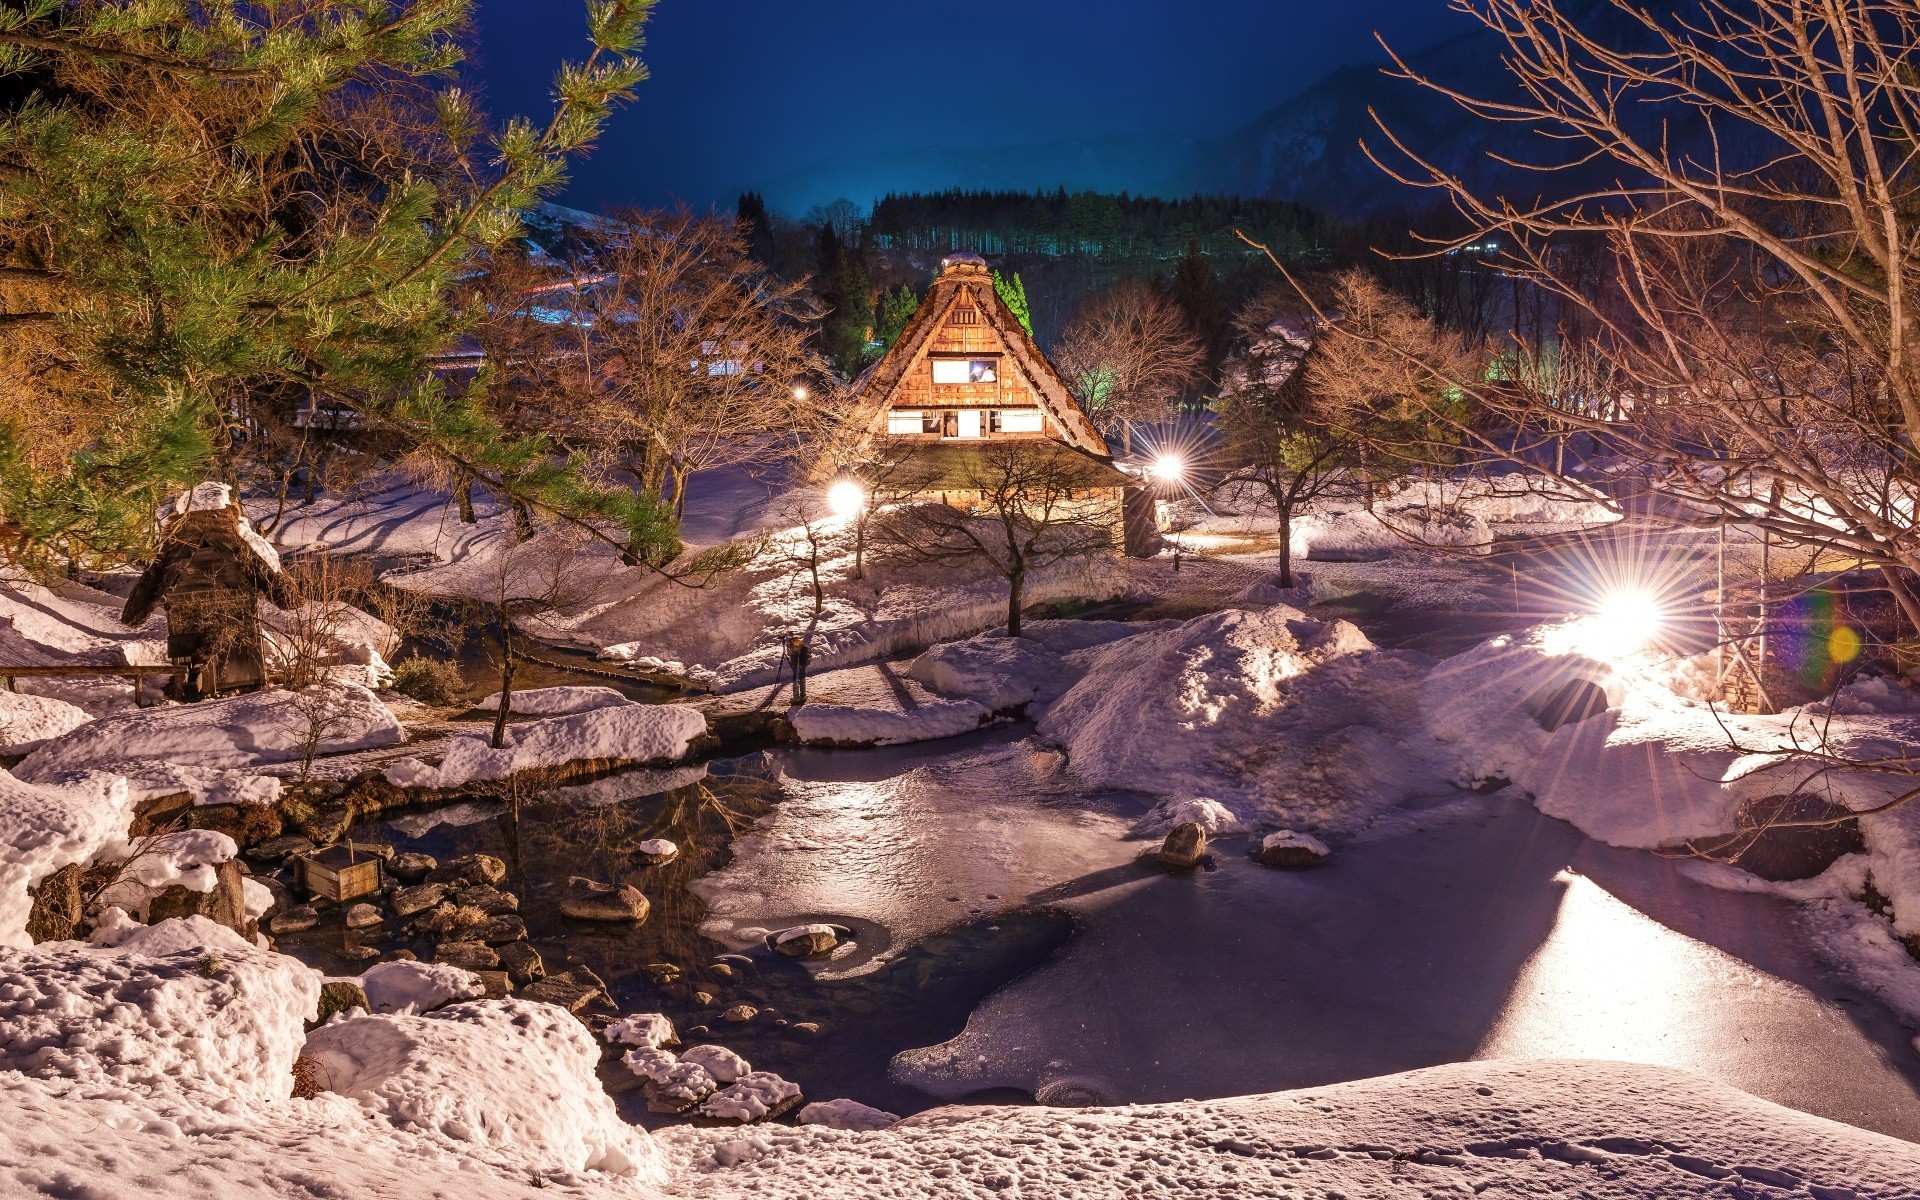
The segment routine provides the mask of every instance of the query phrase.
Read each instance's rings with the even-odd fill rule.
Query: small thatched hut
[[[180,497],[163,513],[160,549],[128,597],[121,620],[132,627],[143,624],[157,607],[165,606],[168,625],[167,653],[174,666],[172,693],[177,699],[192,700],[221,693],[258,689],[266,683],[258,597],[284,599],[285,583],[277,551],[252,528],[225,484],[206,483]]]

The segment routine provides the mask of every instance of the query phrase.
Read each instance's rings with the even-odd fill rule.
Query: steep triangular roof
[[[990,270],[983,259],[971,254],[955,254],[942,261],[942,270],[911,320],[884,357],[854,382],[853,391],[859,423],[871,438],[885,429],[886,413],[903,382],[928,354],[937,334],[955,308],[969,301],[1000,340],[1015,368],[1022,373],[1041,406],[1072,447],[1105,458],[1112,457],[1109,446],[1071,394],[1060,375],[995,291]]]

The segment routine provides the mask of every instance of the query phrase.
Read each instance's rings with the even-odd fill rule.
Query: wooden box
[[[324,897],[337,902],[342,902],[379,891],[382,886],[382,859],[373,849],[348,842],[317,850],[301,857],[299,870],[301,882],[310,897]]]

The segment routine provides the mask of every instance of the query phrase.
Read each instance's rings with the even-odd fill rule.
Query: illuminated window
[[[994,410],[990,412],[989,431],[993,433],[1038,433],[1043,431],[1040,411],[1036,408],[1020,408],[1016,409]]]
[[[990,359],[933,359],[932,364],[932,382],[937,385],[951,385],[984,384],[997,382],[997,361]]]
[[[889,410],[887,432],[892,435],[909,435],[923,433],[923,413],[918,410],[896,410]]]
[[[943,415],[940,411],[922,411],[921,416],[921,423],[920,432],[928,434],[938,434],[942,433]]]

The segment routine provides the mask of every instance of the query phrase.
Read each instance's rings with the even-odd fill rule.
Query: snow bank
[[[677,1164],[675,1195],[697,1200],[755,1196],[831,1195],[841,1200],[905,1197],[1010,1195],[1105,1200],[1144,1195],[1414,1197],[1493,1195],[1580,1195],[1688,1200],[1778,1189],[1827,1198],[1909,1196],[1920,1173],[1920,1146],[1785,1109],[1682,1071],[1618,1063],[1551,1061],[1459,1063],[1373,1079],[1264,1096],[1108,1109],[958,1106],[917,1114],[882,1134],[813,1127],[737,1130],[671,1129],[656,1137]]]
[[[286,1100],[291,1095],[293,1063],[304,1038],[303,1023],[315,1014],[321,977],[290,958],[254,948],[233,933],[199,916],[124,930],[116,944],[100,948],[62,941],[22,950],[0,950],[0,973],[8,982],[0,991],[0,1068],[35,1078],[75,1080],[97,1095],[179,1096],[222,1106]]]
[[[1062,666],[1058,653],[1025,637],[983,636],[932,647],[909,664],[907,674],[942,695],[968,698],[990,712],[1028,703],[1043,697],[1051,700],[1061,682]]]
[[[977,729],[991,721],[993,710],[973,700],[933,700],[905,710],[829,704],[809,704],[788,713],[796,737],[804,743],[855,746],[900,744],[951,737]]]
[[[646,1133],[623,1122],[595,1076],[600,1051],[588,1031],[560,1006],[510,1000],[467,1002],[424,1015],[344,1016],[315,1031],[306,1041],[306,1053],[318,1066],[317,1080],[324,1089],[348,1097],[397,1128],[459,1145],[497,1165],[512,1165],[533,1173],[594,1171],[642,1180],[658,1177],[658,1157]]]
[[[92,719],[84,709],[56,698],[0,691],[0,754],[25,754],[37,749],[47,741],[65,735]]]
[[[1463,549],[1478,554],[1490,553],[1494,535],[1486,521],[1471,511],[1424,506],[1408,506],[1328,512],[1309,511],[1296,516],[1291,528],[1291,552],[1300,559],[1343,562],[1366,561],[1383,558],[1404,549],[1425,547]]]
[[[25,929],[32,908],[28,888],[67,864],[88,862],[106,846],[125,837],[133,808],[125,779],[91,772],[59,785],[37,786],[0,769],[0,945],[25,947],[31,944]]]
[[[484,984],[472,973],[449,964],[402,961],[376,962],[357,979],[374,1014],[414,1014],[432,1011],[454,1001],[476,999],[484,994]]]
[[[402,638],[398,631],[371,614],[342,601],[312,602],[298,612],[289,612],[262,598],[261,606],[265,651],[269,664],[283,664],[305,653],[325,659],[328,680],[380,689],[392,683],[393,673],[388,659],[401,648]]]
[[[385,777],[396,786],[445,789],[476,782],[505,780],[523,772],[546,770],[582,762],[625,763],[663,763],[686,757],[693,741],[707,733],[706,719],[700,711],[685,705],[629,705],[594,710],[508,727],[503,748],[493,749],[488,734],[464,734],[454,738],[437,769],[410,757],[388,767]]]
[[[839,1130],[871,1131],[889,1128],[899,1123],[901,1118],[892,1113],[846,1099],[810,1103],[801,1108],[797,1116],[798,1125],[810,1125]]]
[[[509,711],[514,715],[543,716],[566,715],[636,703],[613,688],[601,686],[558,686],[513,692]],[[490,712],[498,712],[502,694],[494,691],[478,703],[478,709]]]
[[[30,782],[55,783],[94,770],[109,770],[128,777],[135,801],[186,791],[202,803],[266,802],[278,795],[278,779],[256,768],[300,760],[305,742],[317,733],[318,753],[329,754],[395,745],[403,741],[403,730],[389,709],[368,689],[350,684],[330,684],[300,693],[268,691],[197,703],[127,711],[86,724],[42,746],[19,764],[14,773]]]
[[[1092,651],[1085,675],[1050,708],[1038,725],[1040,735],[1066,748],[1071,772],[1090,783],[1185,798],[1211,796],[1247,826],[1351,829],[1424,785],[1429,770],[1419,728],[1418,684],[1429,661],[1416,653],[1379,651],[1351,623],[1314,621],[1295,609],[1280,606],[1258,611],[1229,609]]]
[[[10,665],[141,664],[165,665],[165,619],[157,615],[136,631],[118,621],[125,602],[113,595],[67,581],[50,588],[16,572],[0,573],[0,661]]]

